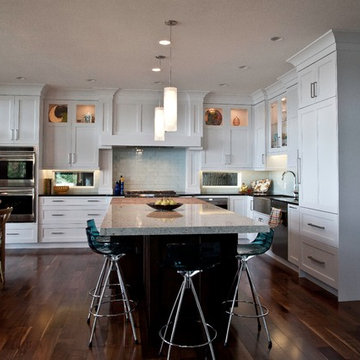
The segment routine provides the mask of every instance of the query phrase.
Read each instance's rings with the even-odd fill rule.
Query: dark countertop
[[[256,193],[215,193],[209,194],[197,193],[177,193],[176,196],[187,196],[200,197],[225,196],[248,196],[265,197],[284,202],[290,204],[299,205],[299,201],[293,197],[289,196],[290,195],[274,194],[268,193],[264,194]],[[79,194],[69,193],[63,194],[50,194],[52,195],[39,194],[40,197],[55,196],[81,196],[85,197],[96,196],[106,196],[115,197],[114,195],[110,194],[83,193]],[[123,198],[125,196],[115,196],[119,198]]]

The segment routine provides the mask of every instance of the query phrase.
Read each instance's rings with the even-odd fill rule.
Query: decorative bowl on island
[[[176,202],[172,199],[170,199],[162,198],[164,199],[160,199],[155,202],[153,202],[147,203],[147,205],[156,210],[163,211],[171,211],[181,206],[183,204],[181,203]]]

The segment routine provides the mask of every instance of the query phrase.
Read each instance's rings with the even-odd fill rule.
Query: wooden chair
[[[9,207],[4,209],[0,209],[0,281],[3,285],[5,282],[5,236],[6,232],[5,229],[5,225],[8,220],[13,209],[12,207]]]

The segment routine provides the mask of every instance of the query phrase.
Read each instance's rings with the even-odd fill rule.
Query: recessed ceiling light
[[[151,71],[156,72],[160,72],[161,70],[161,68],[157,67],[151,69],[153,70]]]
[[[168,40],[161,40],[160,39],[159,44],[166,46],[171,44],[172,43]]]
[[[275,37],[271,37],[270,40],[275,42],[280,41],[284,40],[283,39],[282,37],[278,36],[273,36]]]
[[[19,76],[15,78],[18,80],[25,80],[26,78],[22,76]]]
[[[88,82],[96,82],[96,79],[91,78],[89,79],[85,80]]]
[[[245,70],[249,68],[250,67],[246,65],[242,65],[237,67],[241,70]]]

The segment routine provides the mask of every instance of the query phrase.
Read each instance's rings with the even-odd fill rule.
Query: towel
[[[281,222],[281,209],[276,208],[272,207],[270,215],[269,223],[267,224],[271,227],[269,228],[274,228],[278,226]]]

